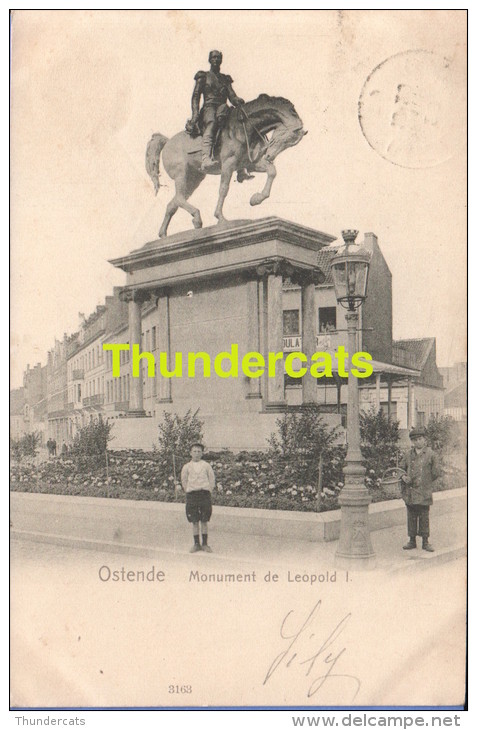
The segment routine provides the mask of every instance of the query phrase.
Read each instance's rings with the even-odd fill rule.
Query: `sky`
[[[248,205],[252,194],[263,187],[263,175],[241,185],[233,183],[223,211],[229,219],[258,218],[274,215],[338,236],[347,227],[375,233],[393,276],[393,338],[436,337],[438,366],[466,359],[466,19],[464,11],[178,11],[14,11],[12,25],[11,159],[11,386],[18,387],[27,364],[44,363],[54,340],[79,329],[79,312],[89,315],[116,286],[125,284],[125,274],[107,262],[155,239],[168,201],[173,195],[173,184],[162,169],[160,191],[156,198],[144,166],[145,147],[154,131],[171,136],[182,129],[189,115],[195,72],[208,69],[207,56],[214,47],[224,52],[222,71],[233,76],[235,93],[249,101],[262,93],[290,98],[309,133],[301,142],[276,158],[277,175],[270,199],[254,209]],[[200,209],[205,225],[213,225],[219,178],[209,175],[190,200]],[[171,224],[170,233],[192,228],[190,214],[179,210]]]

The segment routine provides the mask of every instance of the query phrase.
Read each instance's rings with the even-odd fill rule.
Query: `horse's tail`
[[[145,162],[146,170],[154,185],[155,193],[157,195],[160,186],[159,177],[159,164],[161,151],[169,139],[160,133],[154,133],[147,145]]]

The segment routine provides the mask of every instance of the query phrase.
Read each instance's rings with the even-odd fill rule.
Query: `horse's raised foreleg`
[[[219,190],[219,197],[214,215],[218,220],[218,222],[222,222],[226,220],[223,214],[223,204],[228,192],[232,175],[235,168],[235,160],[231,158],[222,163],[222,168],[220,185]]]
[[[254,164],[254,169],[259,172],[265,172],[267,175],[266,183],[262,191],[253,195],[250,200],[250,205],[254,206],[258,205],[270,196],[270,193],[272,185],[277,173],[274,164],[264,158],[263,158]]]

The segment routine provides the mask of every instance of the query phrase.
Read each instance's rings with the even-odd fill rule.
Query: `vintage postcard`
[[[466,701],[466,347],[466,215],[467,15],[465,10],[168,10],[19,10],[11,13],[11,278],[12,388],[10,397],[11,547],[11,708],[384,708],[464,709]]]

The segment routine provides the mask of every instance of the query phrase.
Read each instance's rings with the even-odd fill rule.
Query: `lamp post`
[[[375,567],[375,557],[370,538],[368,510],[371,498],[364,482],[365,471],[360,444],[358,379],[351,373],[351,360],[357,349],[358,309],[366,298],[370,253],[361,246],[355,244],[358,230],[346,230],[341,232],[345,243],[338,251],[331,262],[331,267],[337,301],[347,310],[348,354],[347,441],[348,445],[344,471],[345,478],[344,485],[338,500],[341,507],[341,519],[339,545],[336,554],[336,566],[346,569],[370,569]]]

